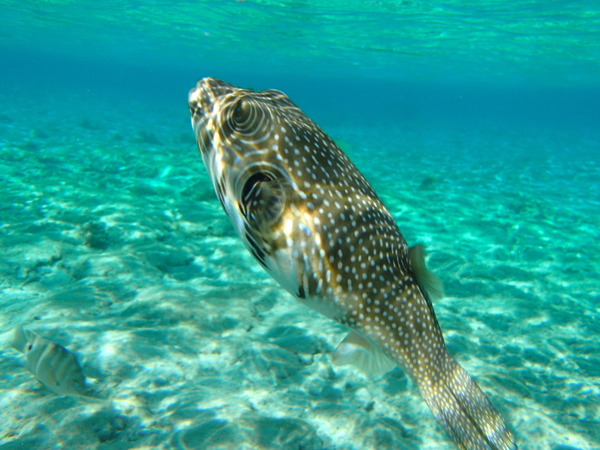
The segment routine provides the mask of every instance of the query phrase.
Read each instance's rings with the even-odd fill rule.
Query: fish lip
[[[190,112],[192,124],[192,127],[197,136],[200,136],[199,132],[204,130],[206,124],[208,120],[208,115],[207,117],[206,111],[202,104],[201,100],[202,96],[202,88],[199,82],[198,86],[190,90],[188,96],[188,105]]]
[[[202,103],[202,96],[204,92],[204,88],[200,81],[197,86],[189,91],[188,98],[188,106],[190,111],[192,128],[196,137],[196,141],[201,154],[204,155],[211,152],[211,138],[207,126],[209,120],[209,116],[206,109]]]

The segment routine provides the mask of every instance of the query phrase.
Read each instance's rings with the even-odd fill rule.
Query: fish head
[[[212,78],[203,78],[189,94],[189,107],[199,149],[218,198],[237,231],[243,237],[247,229],[251,194],[259,186],[289,185],[296,187],[293,177],[284,161],[285,148],[292,148],[291,136],[301,136],[300,130],[311,122],[285,94],[276,90],[255,91],[236,87]],[[281,211],[271,211],[270,215],[272,223]]]
[[[212,78],[203,78],[189,94],[189,107],[198,147],[218,198],[245,245],[264,267],[269,270],[268,256],[285,244],[284,230],[298,229],[290,226],[290,210],[307,196],[301,190],[308,183],[303,169],[308,161],[305,149],[315,147],[312,141],[317,133],[326,138],[317,126],[282,92],[275,90],[256,91],[239,88]]]

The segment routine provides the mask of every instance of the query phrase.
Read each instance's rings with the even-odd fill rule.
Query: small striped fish
[[[212,78],[204,78],[189,93],[189,106],[199,149],[219,200],[245,245],[263,267],[289,292],[308,305],[353,330],[334,356],[341,360],[378,353],[404,368],[415,382],[433,414],[458,446],[469,449],[514,449],[516,445],[502,418],[472,378],[447,352],[431,301],[441,293],[441,285],[425,266],[422,246],[408,247],[395,222],[366,180],[333,141],[281,92],[273,90],[257,92],[241,89]]]
[[[26,360],[25,368],[29,370],[38,380],[54,393],[61,395],[86,395],[86,381],[82,370],[74,355],[63,347],[18,326],[15,330],[14,340],[12,344],[13,348],[25,354]]]

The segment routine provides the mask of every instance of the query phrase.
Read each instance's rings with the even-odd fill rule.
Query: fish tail
[[[14,331],[13,341],[11,342],[11,346],[16,350],[23,353],[28,340],[25,330],[19,325]]]
[[[508,429],[503,419],[470,375],[450,356],[446,354],[445,366],[444,370],[438,372],[437,380],[422,380],[419,386],[421,392],[429,408],[440,423],[459,448],[468,449],[517,449],[512,433]]]

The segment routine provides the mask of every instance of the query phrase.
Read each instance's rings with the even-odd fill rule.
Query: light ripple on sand
[[[132,117],[128,111],[145,106],[96,101],[98,111],[112,111],[92,119],[81,98],[44,98],[46,115],[32,131],[29,121],[20,120],[41,107],[12,99],[3,102],[14,121],[4,129],[0,168],[6,180],[0,187],[4,200],[0,227],[1,259],[0,408],[11,416],[0,425],[0,442],[34,446],[135,445],[139,447],[193,446],[197,441],[248,448],[299,445],[345,449],[390,446],[406,448],[442,448],[441,432],[399,368],[376,380],[368,380],[349,368],[332,367],[329,353],[345,335],[340,327],[293,302],[251,260],[231,231],[202,169],[185,116],[166,125],[163,114]],[[349,143],[344,147],[383,198],[410,242],[423,241],[429,249],[430,265],[445,280],[447,296],[435,305],[451,351],[475,377],[512,426],[519,441],[587,448],[600,446],[598,309],[598,194],[584,188],[600,177],[598,165],[565,155],[564,148],[581,148],[582,155],[595,141],[554,134],[527,135],[522,131],[405,128],[400,131],[338,127],[327,131]],[[101,403],[51,395],[22,368],[22,360],[7,347],[13,328],[21,323],[67,346],[79,355],[86,375],[109,398]]]

